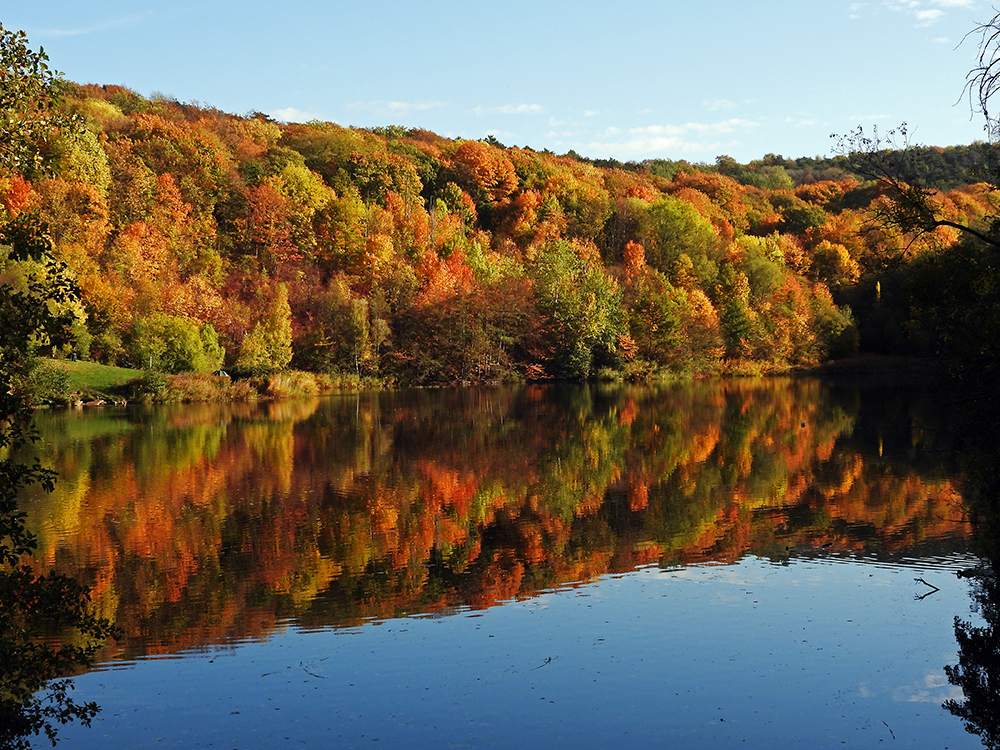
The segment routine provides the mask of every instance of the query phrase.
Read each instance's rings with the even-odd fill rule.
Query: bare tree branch
[[[969,97],[971,109],[975,112],[982,114],[985,120],[985,129],[991,142],[996,140],[1000,132],[1000,119],[989,114],[989,101],[1000,89],[1000,14],[997,14],[987,22],[978,24],[966,37],[980,35],[978,64],[967,74],[964,91]]]

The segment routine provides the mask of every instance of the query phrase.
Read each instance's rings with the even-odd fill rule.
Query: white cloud
[[[708,109],[710,111],[714,111],[734,109],[738,106],[736,103],[729,100],[724,100],[720,99],[709,102],[707,101],[703,103]]]
[[[608,128],[601,138],[586,145],[587,152],[613,154],[620,157],[641,156],[665,152],[690,154],[695,153],[712,153],[739,143],[735,138],[722,138],[759,127],[758,123],[749,120],[733,118],[728,120],[712,123],[686,123],[682,125],[656,125],[628,129],[626,136],[622,139],[623,131],[617,128]]]
[[[925,27],[933,25],[946,16],[946,9],[972,9],[976,7],[976,0],[928,0],[924,2],[917,0],[883,0],[882,6],[892,11],[897,12],[914,19],[917,27]],[[864,6],[860,4],[850,6],[851,13],[861,10]]]
[[[278,121],[286,123],[303,123],[323,119],[318,115],[291,107],[269,111],[267,114]]]
[[[674,136],[692,134],[706,135],[717,134],[727,134],[739,130],[757,127],[758,123],[748,120],[736,118],[726,120],[714,123],[687,123],[683,125],[656,125],[638,128],[630,128],[629,133],[635,135],[647,134],[652,135],[667,135]]]
[[[493,107],[488,107],[478,106],[473,109],[474,114],[478,116],[493,114],[513,115],[528,114],[537,114],[543,111],[542,106],[537,104],[511,104]]]
[[[516,136],[516,133],[511,132],[507,131],[503,131],[495,128],[491,128],[486,131],[486,136],[492,136],[497,139],[503,141],[508,138]]]
[[[936,9],[932,9],[928,10],[920,10],[915,12],[915,16],[920,26],[928,26],[938,21],[945,15],[944,11]]]
[[[906,12],[920,5],[913,0],[909,2],[900,2],[896,0],[883,0],[883,5],[893,12]]]
[[[378,100],[369,102],[355,102],[348,104],[348,108],[355,111],[369,112],[381,116],[405,116],[415,112],[419,112],[448,106],[448,102],[423,102],[415,103],[392,101]]]
[[[923,679],[896,687],[893,691],[893,699],[899,702],[934,703],[939,704],[949,699],[960,701],[964,696],[963,692],[960,687],[951,685],[946,675],[942,672],[926,674]]]

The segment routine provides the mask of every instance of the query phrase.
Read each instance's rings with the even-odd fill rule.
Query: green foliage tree
[[[662,274],[652,269],[648,270],[628,286],[626,294],[630,334],[636,344],[639,356],[660,365],[675,366],[679,364],[678,355],[685,341],[682,311],[686,301]]]
[[[44,147],[52,141],[61,126],[72,120],[58,110],[62,82],[59,73],[48,66],[49,59],[41,47],[36,53],[28,46],[26,34],[22,31],[9,31],[0,24],[0,174],[21,174],[30,177],[40,169],[45,160]]]
[[[614,364],[621,356],[621,338],[627,334],[627,322],[622,303],[622,293],[617,284],[595,264],[583,260],[571,244],[561,241],[547,244],[527,270],[534,281],[538,308],[547,318],[553,330],[553,375],[566,378],[586,378],[592,373],[595,364]]]
[[[292,357],[292,341],[291,310],[289,305],[287,286],[281,282],[276,288],[274,296],[261,320],[257,322],[241,343],[235,367],[238,371],[254,374],[266,374],[281,371],[287,367]]]
[[[354,297],[343,276],[337,276],[323,289],[309,288],[308,298],[303,304],[309,326],[299,335],[294,343],[294,354],[292,362],[294,367],[322,372],[353,371],[359,374],[362,368],[368,371],[375,368],[373,347],[371,343],[368,299]]]
[[[827,220],[826,212],[821,208],[809,205],[798,199],[792,198],[787,205],[782,207],[782,216],[779,226],[779,231],[795,234],[802,234],[809,229],[822,226]]]
[[[751,307],[750,301],[751,291],[749,281],[745,273],[729,263],[724,263],[719,274],[719,286],[717,292],[719,303],[719,315],[728,354],[734,357],[748,356],[751,352],[758,330],[757,317]]]
[[[664,195],[649,207],[651,240],[651,249],[647,248],[647,262],[670,277],[678,260],[685,254],[693,262],[696,273],[705,286],[710,286],[717,270],[714,256],[719,245],[718,237],[709,221],[699,214],[693,205],[679,198]]]
[[[51,284],[60,285],[59,277],[72,278],[64,264],[45,256],[25,256],[15,250],[12,243],[8,248],[0,247],[0,272],[4,275],[6,284],[20,291],[46,288]],[[40,331],[32,341],[33,353],[45,348],[54,355],[67,355],[73,352],[85,357],[89,354],[90,335],[85,325],[86,315],[77,295],[60,295],[51,297],[48,304],[52,314],[66,319],[73,335],[67,338],[51,339],[44,331]],[[47,246],[50,241],[48,233],[40,229],[41,225],[36,223],[36,216],[23,214],[4,230],[12,242],[36,244],[41,247]]]
[[[55,141],[53,151],[55,158],[57,171],[68,180],[83,182],[93,185],[102,196],[107,196],[112,181],[108,158],[95,133],[88,129],[76,128],[63,130]]]
[[[221,346],[215,329],[208,323],[200,325],[183,318],[162,313],[138,319],[134,326],[132,339],[129,349],[133,361],[140,367],[171,373],[188,372],[209,372],[221,368],[225,352]]]
[[[77,291],[61,265],[50,259],[48,237],[23,214],[2,227],[0,242],[16,260],[32,259],[44,266],[47,273],[28,276],[22,289],[0,282],[0,441],[0,746],[7,748],[30,748],[30,737],[43,733],[54,743],[58,725],[78,720],[88,725],[100,708],[94,703],[76,703],[69,694],[73,684],[64,675],[89,664],[98,647],[114,632],[111,623],[91,613],[87,590],[72,579],[56,573],[39,575],[29,560],[38,543],[27,527],[18,501],[26,488],[34,484],[51,491],[56,477],[38,463],[19,461],[13,456],[36,438],[31,424],[34,405],[31,380],[37,365],[35,353],[40,341],[56,346],[70,341],[74,319],[71,309]],[[66,638],[39,640],[40,633],[65,634]]]

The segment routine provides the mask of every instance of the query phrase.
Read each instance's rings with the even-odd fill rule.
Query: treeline
[[[908,146],[906,150],[906,174],[902,176],[914,183],[939,191],[946,191],[990,181],[990,177],[984,170],[984,165],[993,160],[993,148],[985,142],[976,142],[972,144],[946,147],[920,146]],[[780,167],[796,185],[805,184],[819,180],[852,178],[864,181],[867,177],[857,170],[857,165],[848,154],[839,154],[829,157],[813,157],[787,158],[779,155],[769,154],[762,159],[749,165],[752,170],[770,167]]]
[[[759,187],[790,188],[819,181],[851,179],[865,181],[869,178],[858,169],[850,154],[838,154],[828,157],[804,157],[792,158],[770,153],[743,166],[727,155],[718,156],[713,164],[700,162],[694,164],[681,160],[650,159],[624,162],[613,159],[589,159],[570,151],[569,156],[599,167],[637,172],[647,172],[670,179],[680,170],[692,168],[709,173],[719,173],[733,178],[742,184]],[[935,190],[946,191],[991,180],[983,165],[996,161],[993,147],[985,142],[975,142],[971,144],[946,147],[926,146],[906,146],[907,178]],[[487,142],[498,143],[495,139],[487,138]]]
[[[424,130],[393,127],[362,130],[328,123],[280,124],[259,113],[243,117],[165,99],[146,99],[123,87],[66,85],[61,107],[78,122],[40,142],[42,159],[0,179],[3,224],[43,226],[81,291],[73,348],[53,352],[169,372],[227,369],[250,375],[293,369],[372,376],[403,383],[602,377],[639,379],[674,374],[787,371],[858,351],[860,327],[849,305],[870,312],[881,292],[863,279],[864,269],[881,268],[878,259],[939,251],[957,244],[958,232],[944,228],[910,239],[864,230],[882,198],[878,184],[860,179],[835,160],[789,160],[772,156],[745,166],[723,156],[712,166],[658,160],[624,165],[503,146],[495,141],[449,140]],[[949,177],[939,199],[956,222],[975,224],[996,213],[997,199],[987,186]],[[976,147],[927,150],[958,174]],[[9,284],[39,271],[30,262],[1,259]],[[890,321],[904,324],[910,314],[904,304]]]

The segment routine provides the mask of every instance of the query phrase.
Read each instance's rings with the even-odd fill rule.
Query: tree
[[[624,296],[629,315],[630,333],[636,344],[638,355],[659,365],[677,365],[678,353],[684,343],[683,326],[681,311],[686,302],[685,293],[676,291],[663,274],[647,267],[631,276]],[[639,247],[634,242],[626,248]]]
[[[264,374],[277,372],[287,367],[292,357],[292,340],[291,315],[286,284],[277,284],[274,296],[264,315],[242,341],[235,366],[237,370],[254,374]]]
[[[564,240],[545,245],[527,271],[534,282],[538,309],[545,315],[552,330],[553,361],[551,375],[567,378],[586,378],[591,374],[595,364],[619,364],[628,330],[626,317],[622,304],[622,293],[615,281],[608,277],[600,267],[581,258],[574,246]]]
[[[944,708],[964,721],[966,730],[980,737],[985,748],[1000,748],[1000,696],[996,686],[1000,671],[1000,589],[995,568],[990,567],[975,576],[973,597],[986,624],[979,626],[955,616],[954,628],[959,650],[957,664],[944,666],[949,683],[960,687],[962,700],[948,699],[943,704]]]
[[[984,377],[1000,368],[1000,256],[1000,215],[995,208],[984,211],[960,211],[949,197],[931,187],[933,176],[923,167],[919,149],[910,144],[906,123],[881,135],[876,128],[869,136],[860,127],[837,139],[837,150],[846,157],[852,169],[873,182],[876,192],[866,231],[886,253],[865,259],[868,273],[884,273],[882,280],[891,279],[902,292],[907,331],[918,331],[959,373]],[[965,83],[972,111],[982,113],[990,140],[1000,135],[997,118],[990,114],[990,99],[1000,88],[1000,13],[973,31],[980,35],[979,62],[969,73]],[[1000,183],[997,144],[993,141],[980,147],[975,169],[980,177],[994,185]]]
[[[53,140],[61,126],[71,122],[71,118],[59,112],[61,78],[59,73],[49,68],[48,57],[40,47],[37,53],[28,47],[26,33],[9,31],[0,24],[0,174],[16,173],[31,177],[42,165],[45,159],[41,146]]]
[[[940,228],[948,227],[1000,250],[1000,237],[995,216],[985,225],[966,224],[951,218],[946,212],[942,195],[924,184],[916,166],[918,151],[910,142],[907,123],[880,134],[876,126],[869,136],[860,125],[845,136],[832,135],[837,139],[835,150],[849,159],[852,170],[875,183],[879,200],[873,201],[867,231],[879,230],[897,241],[901,251],[883,260],[889,268],[895,267],[905,260],[918,241]]]
[[[453,156],[453,168],[458,182],[475,197],[478,203],[490,204],[507,197],[517,188],[518,182],[516,173],[513,165],[505,153],[495,147],[479,141],[463,141]]]
[[[36,460],[28,464],[17,459],[15,452],[33,441],[31,375],[37,363],[35,352],[42,344],[56,346],[71,342],[78,294],[64,266],[51,258],[51,241],[43,226],[4,191],[4,215],[0,215],[0,244],[9,258],[18,262],[34,261],[40,270],[28,274],[18,286],[0,281],[0,529],[0,747],[29,748],[29,737],[43,732],[54,744],[58,725],[77,720],[87,724],[100,709],[95,703],[78,704],[68,695],[73,685],[64,675],[89,664],[98,647],[114,632],[111,623],[90,612],[88,591],[73,579],[54,573],[39,575],[29,560],[37,545],[18,503],[24,489],[34,484],[51,491],[55,477]],[[11,33],[0,26],[0,176],[9,189],[43,162],[38,144],[54,135],[53,130],[61,121],[54,109],[57,78],[47,67],[45,54],[28,49],[24,32]],[[67,629],[78,634],[61,640],[43,642],[36,636],[45,631],[67,635]]]
[[[967,74],[965,89],[969,97],[971,109],[982,114],[985,121],[985,129],[991,141],[995,140],[1000,133],[1000,120],[989,112],[989,101],[1000,89],[1000,14],[996,14],[992,19],[977,26],[971,33],[980,35],[978,64]]]
[[[246,212],[236,221],[240,231],[240,245],[244,252],[254,255],[270,270],[274,270],[284,261],[300,259],[301,255],[293,242],[293,235],[290,215],[292,208],[292,201],[284,196],[270,184],[263,183],[247,190]]]
[[[710,222],[701,215],[695,207],[686,201],[673,196],[663,196],[652,204],[649,210],[651,240],[646,249],[647,262],[670,277],[675,272],[675,266],[682,256],[687,256],[694,264],[695,271],[703,286],[711,285],[717,272],[715,258],[719,244],[719,239]]]
[[[36,461],[30,465],[12,457],[36,438],[32,428],[33,398],[30,381],[37,362],[34,352],[42,342],[56,346],[71,341],[74,318],[70,303],[77,294],[63,267],[48,256],[48,238],[23,216],[4,225],[0,242],[14,259],[33,258],[45,265],[45,273],[29,276],[23,289],[0,283],[0,414],[0,543],[0,746],[7,748],[29,748],[29,736],[44,732],[54,745],[57,732],[56,725],[78,720],[88,725],[100,708],[94,703],[77,704],[69,695],[73,684],[63,676],[78,668],[89,664],[98,647],[114,632],[111,623],[90,613],[88,591],[71,578],[55,573],[39,575],[29,560],[36,547],[36,537],[25,527],[25,515],[19,508],[18,499],[26,488],[35,484],[50,492],[56,478]],[[80,635],[57,642],[39,642],[37,634],[54,630],[61,633],[74,630]]]
[[[972,544],[980,559],[977,567],[958,573],[969,580],[972,611],[979,613],[974,621],[954,617],[954,631],[958,647],[957,662],[943,667],[949,683],[960,689],[960,697],[944,701],[943,707],[964,722],[967,732],[978,735],[984,747],[993,750],[1000,748],[1000,574],[1000,484],[1000,442],[996,425],[1000,419],[1000,400],[996,399],[995,382],[988,382],[986,397],[958,406],[961,430],[957,431],[962,481],[960,487],[966,513],[973,521],[974,534]]]
[[[209,323],[199,325],[184,318],[163,314],[136,319],[129,350],[136,365],[169,373],[190,372],[210,372],[220,368],[224,358],[224,350],[219,343],[217,333]]]

